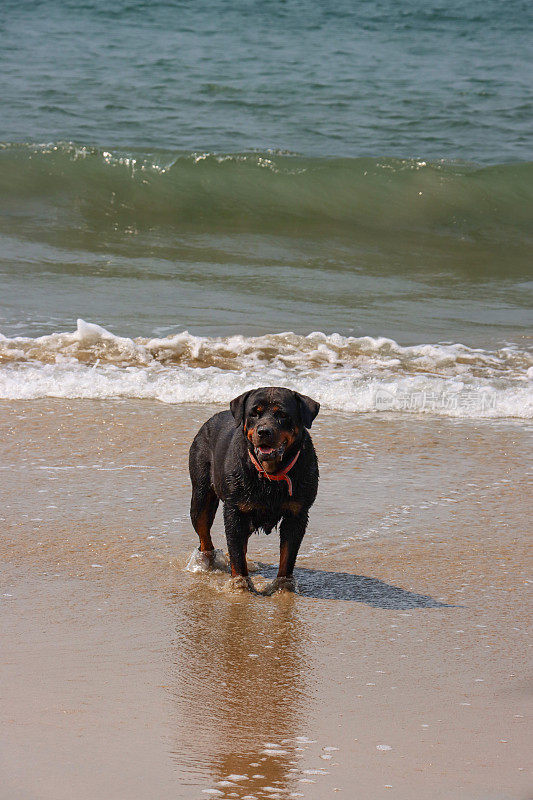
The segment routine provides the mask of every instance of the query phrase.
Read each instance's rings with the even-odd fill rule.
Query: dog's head
[[[286,452],[301,439],[303,428],[311,428],[312,422],[318,413],[320,404],[310,398],[288,389],[279,387],[265,387],[246,392],[231,401],[230,408],[237,426],[243,425],[243,430],[248,441],[248,445],[266,472],[276,472]]]

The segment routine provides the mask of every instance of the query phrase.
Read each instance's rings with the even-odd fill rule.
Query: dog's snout
[[[272,437],[273,433],[272,429],[266,426],[260,426],[256,428],[257,434],[260,439],[267,439],[270,437]]]

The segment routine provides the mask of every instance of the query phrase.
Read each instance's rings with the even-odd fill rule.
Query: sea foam
[[[6,399],[30,399],[49,397],[100,399],[123,398],[152,399],[167,403],[228,403],[235,395],[259,385],[283,385],[314,397],[327,408],[348,412],[388,412],[429,413],[452,417],[487,418],[511,417],[527,419],[533,417],[533,394],[531,384],[533,357],[529,352],[512,345],[489,351],[460,344],[427,344],[405,347],[386,337],[348,337],[314,331],[306,336],[288,332],[256,336],[202,337],[183,332],[164,338],[120,337],[98,325],[79,320],[76,330],[39,337],[0,337],[0,397]]]

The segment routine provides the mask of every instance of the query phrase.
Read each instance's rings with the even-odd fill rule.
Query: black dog
[[[191,520],[200,540],[200,549],[209,565],[215,557],[210,532],[219,502],[223,500],[225,530],[233,577],[242,576],[247,583],[248,572],[246,559],[247,543],[252,532],[261,529],[268,534],[280,522],[280,558],[278,576],[274,586],[292,585],[292,575],[297,555],[308,521],[308,512],[317,494],[319,472],[316,454],[308,431],[320,408],[319,403],[294,391],[277,387],[264,387],[243,394],[231,401],[230,410],[217,413],[201,427],[190,448],[189,467],[192,484]]]

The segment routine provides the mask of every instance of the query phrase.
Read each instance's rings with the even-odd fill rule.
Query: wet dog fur
[[[230,410],[217,413],[202,425],[191,446],[189,456],[189,468],[192,485],[191,520],[200,541],[200,549],[208,566],[215,553],[211,535],[211,529],[219,503],[223,502],[224,523],[232,576],[245,584],[248,580],[246,556],[248,540],[252,532],[261,530],[268,534],[279,524],[280,556],[276,587],[292,588],[292,576],[297,555],[307,526],[309,509],[316,498],[319,475],[317,457],[308,431],[320,408],[319,403],[294,391],[280,387],[263,387],[242,394],[230,402]],[[297,455],[297,459],[288,474],[289,482],[280,475]]]

